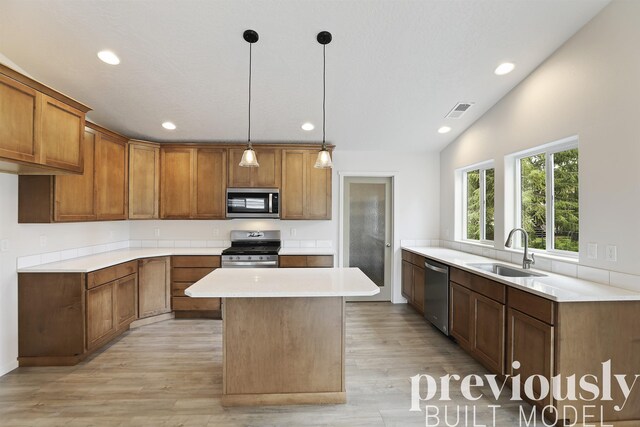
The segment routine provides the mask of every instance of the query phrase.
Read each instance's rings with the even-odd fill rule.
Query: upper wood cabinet
[[[7,67],[0,64],[0,171],[23,174],[49,174],[82,173],[84,156],[82,143],[85,123],[85,114],[89,108]]]
[[[122,139],[99,131],[95,152],[95,184],[97,189],[96,194],[96,212],[98,220],[112,220],[127,219],[128,165],[128,157],[127,140]]]
[[[156,144],[143,142],[141,141],[129,141],[129,219],[153,219],[159,217],[160,181],[160,147]]]
[[[245,148],[233,148],[229,149],[228,176],[228,187],[233,187],[280,188],[281,178],[281,168],[282,154],[281,149],[276,148],[253,146],[259,163],[259,168],[254,168],[240,167],[239,163]]]
[[[36,176],[19,176],[18,219],[19,223],[38,223],[107,220],[122,220],[127,218],[127,144],[126,138],[93,124],[88,124],[83,137],[83,149],[85,160],[85,171],[80,175]]]
[[[318,150],[298,149],[283,149],[282,154],[282,164],[281,219],[331,219],[332,209],[331,202],[332,190],[331,186],[332,178],[332,169],[318,169],[314,167]]]
[[[226,192],[226,150],[221,148],[191,148],[163,147],[161,151],[161,182],[160,217],[166,219],[221,219],[225,218]]]

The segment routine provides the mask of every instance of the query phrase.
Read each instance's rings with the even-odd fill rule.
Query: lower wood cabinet
[[[87,348],[92,349],[100,344],[100,340],[114,333],[117,327],[116,312],[116,297],[115,282],[110,282],[88,290],[86,295],[87,307]]]
[[[146,258],[138,261],[138,308],[139,318],[144,318],[170,312],[171,311],[170,266],[170,257],[157,257],[153,258]]]
[[[424,257],[402,250],[402,286],[401,288],[402,294],[407,300],[407,302],[422,314],[424,314],[425,280]]]
[[[487,280],[477,281],[473,275],[451,268],[451,279],[466,282],[463,284],[450,281],[450,313],[449,324],[451,336],[456,339],[459,345],[491,371],[499,375],[504,374],[505,346],[505,304],[488,296],[504,295],[504,285],[499,283]],[[475,290],[468,288],[472,286]]]
[[[191,298],[184,293],[185,289],[217,268],[221,265],[221,256],[173,256],[171,260],[171,283],[172,307],[175,313],[176,318],[221,318],[221,302],[220,298]]]
[[[135,273],[115,281],[116,305],[116,314],[117,328],[123,328],[138,318],[138,278]]]
[[[278,257],[278,263],[280,268],[331,268],[334,264],[333,255],[283,255]]]

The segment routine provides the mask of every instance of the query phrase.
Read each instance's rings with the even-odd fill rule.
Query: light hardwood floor
[[[385,303],[348,303],[347,307],[346,378],[348,403],[343,405],[313,406],[223,408],[220,404],[221,384],[221,320],[169,320],[131,330],[111,345],[75,367],[35,368],[20,368],[0,378],[0,426],[6,426],[208,426],[289,426],[312,425],[343,426],[425,426],[425,413],[410,412],[410,377],[419,373],[438,377],[447,373],[462,375],[473,373],[484,374],[488,372],[445,337],[429,325],[410,306]],[[505,398],[497,403],[485,398],[475,403],[479,408],[476,424],[492,425],[487,405],[500,404],[496,426],[518,426],[518,406]],[[449,409],[469,404],[454,387]]]

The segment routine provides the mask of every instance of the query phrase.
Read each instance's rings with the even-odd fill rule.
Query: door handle
[[[387,247],[391,247],[391,244],[390,243],[386,243],[385,247],[386,246]]]

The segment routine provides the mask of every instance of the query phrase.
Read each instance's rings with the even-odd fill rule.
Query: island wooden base
[[[344,337],[345,317],[343,297],[293,297],[289,298],[225,298],[223,306],[223,388],[222,404],[226,406],[253,405],[326,404],[346,403],[344,375]]]

